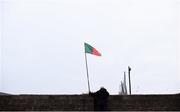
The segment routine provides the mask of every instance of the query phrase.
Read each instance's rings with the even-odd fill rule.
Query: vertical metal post
[[[90,89],[89,76],[88,69],[87,58],[86,53],[85,51],[85,55],[86,67],[87,75],[88,87],[89,92],[90,94]]]
[[[129,81],[129,92],[131,96],[131,82],[130,73],[131,69],[128,65],[128,69]]]

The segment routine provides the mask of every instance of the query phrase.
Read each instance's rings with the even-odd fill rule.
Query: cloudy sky
[[[97,48],[102,54],[102,58],[87,54],[90,79],[91,91],[95,91],[104,86],[112,94],[118,94],[120,81],[123,80],[123,72],[127,70],[127,66],[131,66],[132,94],[171,94],[180,92],[180,75],[178,71],[178,50],[180,46],[178,43],[178,38],[180,35],[180,0],[0,0],[0,43],[1,52],[0,57],[0,91],[15,94],[79,94],[88,92],[84,54],[84,41]]]

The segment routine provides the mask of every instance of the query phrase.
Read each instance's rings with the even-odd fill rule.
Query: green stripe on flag
[[[85,53],[88,53],[92,54],[93,52],[93,47],[86,43],[84,43],[85,47]]]

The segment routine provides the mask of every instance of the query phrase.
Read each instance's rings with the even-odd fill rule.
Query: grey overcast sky
[[[87,84],[84,54],[84,41],[97,48],[102,54],[102,58],[87,54],[90,78],[91,90],[96,91],[103,85],[112,94],[118,94],[120,81],[123,80],[123,72],[127,70],[127,66],[131,66],[132,70],[131,78],[132,80],[132,94],[171,94],[180,92],[180,75],[178,71],[178,66],[180,61],[178,57],[179,49],[178,39],[180,35],[180,0],[0,0],[0,34],[1,42],[0,67],[0,91],[15,94],[76,94],[87,93],[88,89]]]

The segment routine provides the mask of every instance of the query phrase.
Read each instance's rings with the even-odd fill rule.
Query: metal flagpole
[[[131,96],[131,84],[130,73],[131,69],[128,65],[128,69],[129,81],[129,92]]]
[[[86,53],[85,51],[85,55],[86,67],[87,75],[88,87],[89,92],[90,94],[90,89],[89,76],[88,69],[87,58]]]

